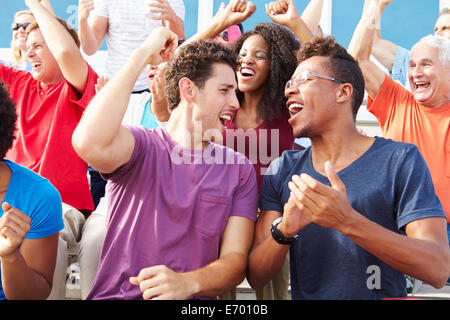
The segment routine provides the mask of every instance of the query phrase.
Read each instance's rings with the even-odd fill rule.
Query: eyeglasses
[[[309,80],[313,80],[309,77],[314,76],[320,78],[330,80],[339,83],[345,83],[344,81],[340,80],[327,76],[314,72],[306,70],[303,70],[297,75],[292,78],[286,83],[285,90],[286,90],[294,86],[299,86]]]
[[[11,28],[12,28],[13,31],[17,31],[18,30],[22,27],[24,28],[24,30],[32,23],[13,23]]]

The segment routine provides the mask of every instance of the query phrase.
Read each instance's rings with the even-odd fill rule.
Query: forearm
[[[131,57],[124,66],[105,86],[91,101],[73,135],[73,142],[75,149],[80,151],[84,156],[96,150],[100,153],[111,145],[119,133],[122,121],[125,114],[131,92],[140,73],[146,64],[146,57],[149,55],[141,47],[134,52]]]
[[[442,287],[448,276],[450,262],[448,245],[445,243],[441,243],[432,238],[426,239],[427,238],[419,239],[406,236],[388,230],[357,213],[351,223],[346,226],[341,232],[363,248],[379,258],[395,269],[401,272],[412,276],[436,287]]]
[[[158,122],[166,122],[168,121],[170,117],[170,113],[168,109],[167,104],[164,100],[164,102],[156,102],[154,98],[153,98],[151,102],[151,106],[150,107],[152,112],[156,118]]]
[[[95,33],[90,26],[87,18],[79,19],[79,31],[78,33],[82,49],[88,55],[92,55],[96,53],[99,49],[104,39],[98,39]]]
[[[224,293],[239,285],[244,280],[247,263],[247,256],[241,253],[230,253],[202,268],[182,274],[190,284],[191,283],[193,295],[197,296],[214,297]]]
[[[288,26],[295,34],[302,44],[307,42],[314,36],[312,32],[303,19],[299,17],[296,17],[298,18],[294,20],[289,22]]]
[[[184,45],[191,42],[201,40],[205,40],[212,39],[218,35],[223,31],[229,27],[229,25],[228,25],[222,21],[214,21],[213,19],[213,21],[208,27],[201,31],[195,34],[184,43],[182,44]]]
[[[185,39],[185,35],[184,20],[177,16],[174,16],[176,17],[172,20],[166,20],[165,19],[164,24],[166,27],[177,35],[179,39]]]
[[[31,11],[32,11],[47,44],[51,52],[58,61],[65,57],[69,54],[74,55],[81,55],[77,46],[72,38],[64,27],[40,2],[31,2],[29,6]]]
[[[48,0],[40,0],[42,5],[52,14],[55,15],[53,8],[51,5],[50,1]]]
[[[265,240],[260,244],[252,248],[249,257],[249,263],[247,273],[247,279],[252,288],[258,289],[263,287],[267,283],[276,276],[281,269],[283,265],[290,248],[290,245],[283,245],[276,242],[269,233]]]
[[[361,18],[355,30],[352,38],[348,48],[348,51],[358,62],[363,61],[368,61],[372,52],[372,48],[375,36],[377,31],[376,27],[379,23],[380,14],[378,6],[375,5],[375,2],[371,2],[367,5],[365,5]]]
[[[323,5],[323,0],[310,0],[309,4],[307,6],[303,12],[301,16],[301,17],[307,26],[310,30],[316,30],[316,29],[319,24],[321,18]]]
[[[372,54],[378,62],[391,72],[392,72],[393,67],[397,51],[397,46],[393,43],[387,40],[382,39],[378,37],[375,37],[373,45]]]
[[[10,300],[27,300],[31,299],[38,300],[46,299],[51,292],[52,284],[47,281],[44,276],[29,268],[19,250],[16,250],[15,252],[7,257],[1,258],[1,273],[3,290],[7,299]]]

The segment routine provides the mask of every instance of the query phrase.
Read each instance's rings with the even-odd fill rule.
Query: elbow
[[[74,132],[72,136],[72,146],[76,153],[84,160],[86,160],[85,158],[88,153],[91,146],[89,143],[88,139],[79,128],[80,127],[77,127]]]
[[[265,276],[264,277],[265,272],[261,272],[261,270],[259,270],[258,266],[251,262],[250,258],[249,264],[247,270],[246,278],[250,286],[255,290],[261,290],[271,279]],[[260,266],[260,268],[264,268],[264,266]]]
[[[77,128],[72,136],[72,146],[77,155],[87,163],[93,168],[98,171],[104,173],[110,173],[118,168],[115,163],[111,161],[111,154],[105,146],[97,141],[92,135],[86,134],[86,130]]]
[[[258,279],[254,276],[253,276],[251,272],[248,272],[246,278],[248,282],[252,289],[253,289],[256,291],[260,290],[265,286],[263,285],[267,284],[260,281],[258,281]]]
[[[438,259],[433,262],[427,270],[431,270],[429,274],[427,279],[422,280],[437,289],[443,288],[448,280],[450,275],[450,249],[447,247],[444,253],[440,255]]]
[[[437,272],[437,274],[433,282],[434,283],[430,283],[434,288],[439,289],[445,286],[447,282],[450,277],[450,250],[448,250],[447,259],[443,259],[441,269],[440,267],[440,272]]]
[[[436,289],[440,289],[444,287],[450,275],[450,274],[447,269],[447,272],[440,272],[440,273],[435,275],[427,281],[424,281],[434,287]]]
[[[95,54],[98,50],[98,48],[91,47],[81,44],[81,47],[83,51],[87,56],[91,56]]]

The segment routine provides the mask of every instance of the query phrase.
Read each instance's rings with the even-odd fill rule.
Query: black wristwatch
[[[271,232],[272,236],[277,243],[282,244],[289,245],[293,243],[297,240],[299,236],[298,234],[293,237],[289,238],[287,238],[279,231],[277,227],[278,225],[283,219],[282,217],[279,217],[272,223],[271,228]]]

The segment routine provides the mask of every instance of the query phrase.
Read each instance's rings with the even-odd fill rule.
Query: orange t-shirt
[[[450,102],[444,106],[435,108],[422,106],[415,101],[413,94],[397,83],[390,78],[387,74],[385,79],[374,101],[369,96],[367,108],[370,112],[375,115],[380,124],[383,136],[396,141],[405,142],[414,144],[418,147],[426,162],[431,174],[436,193],[442,204],[447,217],[447,223],[450,223]]]

